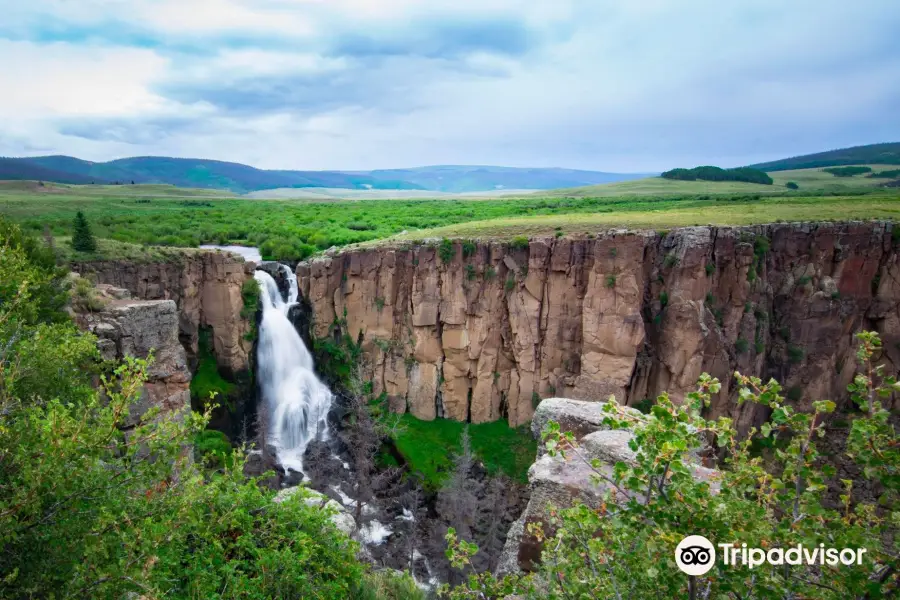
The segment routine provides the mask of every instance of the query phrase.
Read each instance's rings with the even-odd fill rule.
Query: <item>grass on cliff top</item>
[[[388,238],[407,230],[411,238],[444,235],[426,230],[469,223],[465,231],[483,230],[484,235],[494,235],[494,229],[475,223],[488,221],[498,226],[500,236],[512,227],[523,227],[519,234],[533,233],[534,222],[510,220],[522,217],[537,217],[538,225],[550,223],[578,232],[580,222],[590,226],[623,225],[661,227],[710,222],[734,224],[774,221],[778,219],[805,220],[852,217],[894,217],[892,207],[900,197],[900,189],[877,191],[858,196],[779,191],[776,186],[757,186],[752,194],[627,195],[577,198],[542,196],[494,199],[295,201],[207,197],[182,198],[162,196],[148,197],[125,193],[130,186],[112,186],[119,189],[101,193],[89,186],[71,186],[52,193],[0,188],[0,212],[39,237],[47,226],[54,236],[71,236],[73,218],[78,210],[84,211],[96,238],[146,246],[195,247],[200,244],[239,244],[258,247],[265,258],[299,259],[326,248]],[[156,251],[133,251],[140,255]],[[451,228],[446,235],[457,235]],[[773,198],[768,193],[782,194]]]
[[[97,248],[95,252],[81,252],[73,249],[71,243],[71,237],[67,236],[54,237],[54,248],[59,261],[65,263],[78,263],[108,260],[122,260],[139,263],[156,262],[171,262],[200,251],[199,249],[136,244],[101,238],[96,238]]]
[[[453,469],[453,456],[461,450],[460,437],[467,424],[448,419],[420,420],[407,413],[400,417],[401,431],[395,438],[396,447],[406,460],[411,471],[421,473],[426,488],[432,490],[439,489],[444,480]],[[537,447],[528,427],[511,428],[504,420],[480,424],[468,424],[472,450],[478,460],[482,462],[489,473],[494,474],[501,472],[519,482],[527,483],[527,471],[535,459]]]
[[[590,234],[614,227],[626,227],[634,229],[649,229],[701,225],[748,225],[778,222],[887,219],[896,221],[900,216],[900,195],[893,193],[858,196],[785,197],[758,198],[749,200],[724,198],[699,202],[677,204],[661,201],[656,207],[642,206],[636,209],[613,207],[589,213],[555,214],[468,222],[395,236],[392,240],[419,240],[429,238],[508,238],[521,235]]]

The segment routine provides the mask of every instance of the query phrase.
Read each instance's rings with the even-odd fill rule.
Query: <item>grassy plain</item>
[[[722,182],[672,180],[656,177],[606,184],[556,190],[541,195],[583,197],[610,197],[626,195],[703,195],[726,194],[778,194],[790,191],[785,187],[788,182],[797,183],[800,189],[792,193],[799,194],[814,192],[843,192],[873,189],[886,180],[859,176],[843,178],[836,177],[819,169],[798,170],[780,171],[769,173],[774,181],[772,186],[752,183],[726,181]],[[896,165],[874,165],[869,165],[875,171],[897,169]]]
[[[835,192],[779,191],[778,187],[738,183],[708,184],[751,188],[757,193],[688,194],[668,193],[699,183],[659,180],[651,183],[666,194],[621,194],[617,196],[563,197],[550,195],[496,198],[340,200],[267,200],[211,195],[210,190],[192,190],[163,186],[67,186],[22,182],[0,183],[0,213],[23,225],[27,231],[40,235],[48,228],[66,259],[79,260],[102,257],[157,261],[177,251],[157,247],[195,247],[201,244],[240,244],[259,247],[265,258],[298,259],[330,247],[395,237],[406,239],[446,236],[501,236],[561,232],[582,233],[614,226],[655,228],[699,224],[744,224],[761,222],[852,218],[895,218],[900,207],[900,189],[882,189],[870,187],[885,180],[854,177],[851,181],[859,188],[837,196]],[[65,238],[71,235],[72,220],[79,209],[85,213],[100,244],[97,254],[89,256],[73,253]],[[777,174],[786,177],[801,178],[789,171]],[[624,182],[621,186],[636,186],[641,182]],[[823,176],[807,173],[810,181]]]

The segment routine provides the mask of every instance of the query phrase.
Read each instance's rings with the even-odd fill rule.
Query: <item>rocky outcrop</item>
[[[159,407],[161,415],[182,413],[190,410],[190,389],[191,374],[188,368],[185,352],[178,338],[179,317],[175,302],[171,300],[142,301],[130,299],[127,290],[105,290],[101,297],[105,307],[97,312],[76,313],[76,319],[82,327],[97,336],[99,349],[104,359],[121,360],[127,356],[144,359],[153,353],[153,361],[148,370],[148,379],[141,397],[131,408],[127,425],[134,425],[149,409]]]
[[[213,349],[220,369],[226,373],[236,374],[248,370],[252,342],[245,337],[253,324],[241,317],[243,302],[241,291],[244,282],[252,277],[253,263],[246,263],[239,255],[215,251],[186,251],[165,261],[144,263],[129,261],[104,261],[74,264],[72,269],[84,275],[92,275],[98,283],[111,285],[129,290],[133,297],[144,300],[172,299],[178,307],[179,336],[191,360],[197,357],[200,327],[209,327],[212,332]]]
[[[559,395],[582,400],[604,400],[611,394],[629,406],[667,390],[677,402],[693,387],[700,373],[707,371],[724,382],[721,393],[714,400],[709,416],[730,415],[743,430],[768,416],[758,407],[737,405],[732,371],[778,378],[801,408],[820,398],[843,400],[854,369],[854,333],[862,329],[879,330],[884,340],[884,361],[900,366],[900,267],[893,224],[878,222],[778,224],[749,227],[686,227],[669,232],[613,230],[579,238],[532,239],[527,245],[495,241],[455,242],[449,247],[438,242],[351,249],[299,264],[297,270],[301,292],[312,305],[315,336],[332,335],[337,326],[364,343],[377,393],[385,392],[393,410],[426,419],[442,416],[479,423],[504,418],[515,426],[529,421],[540,398]]]
[[[610,430],[602,424],[604,402],[589,402],[553,398],[541,403],[534,416],[532,433],[538,440],[544,425],[551,420],[558,422],[562,431],[571,431],[580,447],[581,458],[553,456],[546,453],[543,444],[539,444],[538,456],[528,473],[530,495],[528,504],[520,517],[510,528],[497,570],[502,574],[534,570],[540,560],[543,543],[528,532],[528,524],[539,524],[547,535],[553,535],[550,514],[551,508],[565,508],[580,503],[597,510],[605,503],[625,503],[629,498],[628,491],[616,488],[612,483],[615,463],[620,462],[635,465],[635,453],[630,446],[634,435],[628,430]],[[715,494],[720,484],[717,472],[702,466],[698,461],[693,468],[693,474],[699,480],[708,481]],[[599,460],[599,468],[595,471],[589,464],[594,459]],[[598,477],[598,473],[605,475],[606,479]]]

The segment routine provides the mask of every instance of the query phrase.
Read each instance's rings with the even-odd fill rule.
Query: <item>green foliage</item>
[[[673,251],[665,256],[663,263],[664,268],[671,268],[678,265],[679,261],[678,257],[677,257]]]
[[[227,402],[236,389],[236,385],[224,379],[219,372],[216,358],[213,351],[211,333],[208,328],[201,328],[199,335],[198,350],[198,366],[190,383],[191,397],[204,407],[214,400],[220,402]]]
[[[738,337],[735,343],[735,349],[738,354],[742,354],[746,353],[749,347],[749,343],[746,339],[742,337]]]
[[[616,275],[612,274],[610,274],[606,276],[605,283],[606,287],[610,289],[615,288],[616,284]]]
[[[756,354],[762,354],[765,349],[765,345],[764,341],[761,337],[757,337],[755,341],[754,348]]]
[[[900,164],[900,143],[881,143],[845,148],[758,164],[752,166],[769,171],[779,171],[783,170],[817,168],[843,165],[874,164]]]
[[[804,286],[808,284],[812,281],[812,277],[804,275],[806,276],[804,276],[800,277],[796,283],[800,286]]]
[[[515,277],[511,274],[510,274],[507,279],[505,283],[505,289],[507,292],[511,291],[515,288],[516,282]]]
[[[788,189],[795,190],[799,189],[799,185],[796,182],[790,181],[785,184],[785,185]]]
[[[668,294],[666,291],[662,291],[661,293],[660,291],[659,299],[661,307],[664,308],[667,306],[669,298]]]
[[[836,507],[828,496],[828,482],[837,472],[816,448],[836,403],[826,400],[813,402],[810,412],[799,412],[785,402],[779,383],[735,373],[739,403],[751,402],[765,407],[772,418],[744,439],[739,438],[730,419],[705,420],[701,412],[722,389],[719,381],[703,373],[696,389],[677,405],[663,393],[647,414],[638,415],[619,406],[612,397],[604,406],[604,426],[631,431],[634,460],[607,466],[583,451],[571,432],[563,432],[558,423],[550,421],[542,434],[547,453],[589,463],[593,471],[592,480],[606,490],[606,500],[595,509],[578,504],[570,508],[549,507],[547,522],[530,524],[527,531],[543,545],[542,561],[534,575],[497,579],[489,574],[473,575],[466,586],[443,592],[452,599],[517,596],[523,598],[620,598],[625,590],[631,598],[758,598],[762,599],[813,598],[824,600],[891,597],[896,587],[900,444],[888,410],[879,401],[900,391],[900,385],[871,362],[881,346],[877,334],[863,332],[858,356],[862,368],[849,389],[863,413],[853,420],[844,460],[856,464],[868,486],[876,486],[884,494],[875,500],[856,490],[854,481],[842,479],[843,493]],[[672,551],[688,534],[704,536],[715,544],[786,549],[802,544],[806,548],[867,548],[861,565],[834,564],[796,565],[726,566],[720,556],[708,574],[689,578],[676,568]],[[709,478],[695,477],[693,452],[713,438],[724,458],[713,490]],[[478,548],[448,532],[448,556],[457,568],[468,567]],[[761,447],[772,449],[765,461],[754,450]]]
[[[467,264],[465,268],[466,280],[470,281],[475,279],[476,275],[476,268],[472,264]]]
[[[708,262],[705,266],[705,271],[707,276],[711,276],[715,270],[715,264],[712,262]]]
[[[380,312],[384,309],[385,303],[385,298],[376,296],[374,300],[374,304],[378,312]]]
[[[427,600],[427,594],[421,590],[411,576],[407,572],[399,573],[390,569],[385,569],[366,574],[363,579],[362,586],[349,600]]]
[[[314,356],[317,371],[330,386],[348,381],[353,374],[361,354],[361,348],[345,333],[337,343],[332,337],[314,338],[312,352]]]
[[[83,312],[94,312],[102,310],[106,305],[104,301],[98,295],[96,290],[91,282],[87,278],[79,277],[74,281],[74,285],[71,291],[71,304],[75,310]]]
[[[194,437],[194,448],[197,459],[206,466],[213,468],[232,468],[234,460],[233,453],[234,450],[230,442],[225,434],[216,430],[205,429],[196,433]]]
[[[271,598],[348,598],[355,594],[365,571],[355,557],[359,546],[333,527],[327,512],[302,502],[303,493],[280,504],[272,503],[273,493],[243,477],[243,457],[234,452],[229,463],[221,438],[204,430],[210,414],[161,413],[158,406],[131,420],[145,382],[148,362],[130,358],[111,372],[101,374],[99,392],[90,385],[97,359],[96,339],[63,322],[38,318],[45,307],[33,307],[44,285],[53,285],[52,273],[29,259],[23,248],[0,239],[0,340],[0,470],[0,597],[7,598],[213,598],[260,600]],[[200,454],[222,456],[217,472],[202,472],[186,450],[196,440]]]
[[[446,264],[452,261],[455,255],[455,251],[454,246],[452,240],[446,239],[441,241],[438,251],[439,256],[442,262]]]
[[[837,177],[853,177],[853,176],[865,173],[870,173],[872,169],[866,166],[846,166],[842,167],[832,167],[823,169],[823,171],[831,174]]]
[[[244,281],[241,290],[243,305],[241,312],[241,317],[245,319],[250,319],[254,318],[259,308],[260,294],[260,288],[258,283],[255,279],[251,278]]]
[[[533,392],[532,395],[532,405],[535,410],[542,400],[540,396],[537,392]]]
[[[713,166],[703,166],[690,169],[678,168],[662,173],[661,178],[690,181],[698,180],[711,181],[736,181],[772,185],[773,181],[769,175],[762,171],[747,167],[728,169],[723,169]]]
[[[496,276],[496,269],[492,266],[488,266],[485,271],[485,272],[484,276],[487,281],[493,280]]]
[[[802,362],[805,355],[804,349],[800,346],[789,344],[787,350],[789,362],[794,364]]]
[[[470,240],[464,240],[462,243],[462,254],[464,259],[468,258],[474,254],[477,248],[476,244]]]
[[[78,211],[73,222],[72,246],[77,252],[93,253],[96,249],[96,242],[94,238],[89,224],[82,211]]]
[[[400,416],[399,426],[394,434],[395,445],[408,464],[410,471],[421,474],[424,486],[430,490],[438,490],[452,467],[452,455],[460,451],[460,437],[467,424],[448,419],[420,420],[409,414]],[[477,459],[481,461],[490,474],[501,472],[514,479],[523,483],[527,481],[527,472],[536,455],[536,444],[526,425],[517,429],[511,428],[504,420],[494,422],[468,425],[471,446]]]
[[[512,240],[510,245],[512,249],[519,250],[528,250],[530,242],[527,236],[515,236]]]
[[[900,169],[891,169],[872,173],[866,177],[873,178],[900,178]]]

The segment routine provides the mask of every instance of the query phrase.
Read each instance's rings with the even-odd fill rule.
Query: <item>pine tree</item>
[[[75,250],[83,252],[94,252],[96,249],[96,242],[91,231],[83,212],[78,211],[74,220],[74,231],[72,239],[72,245]]]

